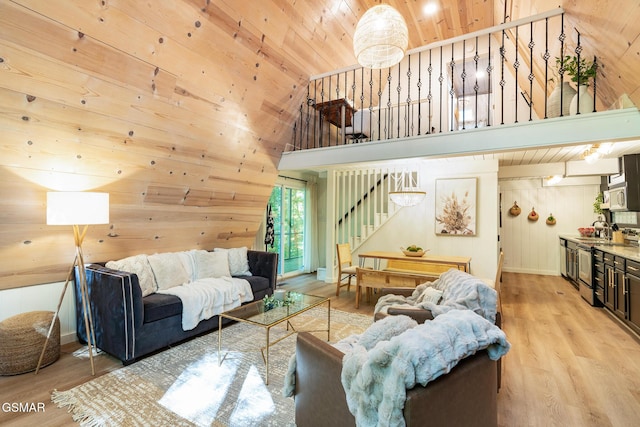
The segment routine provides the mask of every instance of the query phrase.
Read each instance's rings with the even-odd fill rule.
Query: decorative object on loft
[[[418,205],[425,197],[427,192],[420,190],[417,184],[417,177],[416,179],[417,172],[411,172],[404,171],[391,175],[395,181],[395,191],[389,192],[389,197],[392,202],[401,207],[408,207]]]
[[[528,220],[534,222],[538,221],[539,217],[539,216],[535,211],[535,207],[534,209],[533,206],[531,211],[528,215]]]
[[[471,236],[476,234],[476,194],[477,178],[459,178],[455,179],[440,179],[436,180],[435,225],[436,235],[460,235]]]
[[[60,299],[45,341],[36,370],[36,374],[38,373],[55,321],[59,313],[69,281],[73,276],[74,268],[78,266],[79,285],[82,296],[82,311],[87,333],[87,342],[92,375],[96,375],[93,359],[93,349],[95,345],[95,337],[86,281],[84,261],[82,249],[82,243],[86,235],[89,224],[109,224],[109,194],[93,192],[47,192],[47,225],[71,225],[73,229],[75,245],[75,257],[67,276]]]
[[[570,109],[571,103],[576,93],[576,91],[567,80],[561,84],[557,84],[549,96],[547,103],[547,117],[551,118],[563,116],[568,116],[570,113]]]
[[[570,115],[584,114],[593,112],[595,111],[594,104],[594,99],[588,91],[588,86],[581,84],[578,88],[578,92],[571,101],[570,108]]]
[[[551,226],[556,224],[556,220],[552,213],[550,213],[546,220],[546,224]]]
[[[515,200],[513,205],[509,210],[509,214],[513,216],[517,216],[521,213],[521,209],[517,204],[517,200],[516,202]]]
[[[596,60],[592,61],[588,61],[581,57],[579,61],[577,56],[566,55],[563,59],[557,57],[556,61],[571,78],[571,81],[575,83],[578,91],[571,100],[569,111],[571,115],[594,112],[594,98],[589,94],[588,89],[591,79],[596,78],[597,68],[597,64]]]
[[[408,30],[405,20],[399,12],[389,5],[378,5],[368,9],[358,22],[354,36],[354,52],[359,64],[365,68],[378,69],[390,67],[399,63],[404,56],[408,43]]]

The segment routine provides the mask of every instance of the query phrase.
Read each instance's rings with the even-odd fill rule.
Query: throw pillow
[[[186,270],[182,261],[182,256],[178,253],[161,253],[148,256],[148,260],[154,275],[159,290],[163,290],[189,282],[191,278],[190,274]]]
[[[213,252],[223,252],[227,253],[228,257],[229,269],[232,276],[250,276],[253,274],[249,271],[248,254],[247,256],[248,248],[246,247],[239,248],[233,248],[229,249],[219,248],[215,248]]]
[[[230,277],[231,275],[229,268],[228,254],[224,252],[210,252],[203,250],[196,250],[192,252],[195,263],[195,279],[209,278]]]
[[[444,292],[431,287],[427,287],[422,293],[419,297],[416,302],[418,304],[427,302],[437,305],[441,299]]]
[[[123,271],[137,275],[139,284],[142,291],[142,297],[146,296],[156,292],[157,288],[157,284],[146,254],[141,254],[114,261],[110,261],[105,264],[106,267],[111,269]]]

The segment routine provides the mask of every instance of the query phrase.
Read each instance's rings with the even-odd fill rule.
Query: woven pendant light
[[[393,66],[400,62],[404,56],[408,43],[408,32],[406,22],[400,13],[392,7],[387,5],[379,5],[373,7],[366,12],[358,22],[354,36],[354,52],[359,64],[366,68],[377,69]]]

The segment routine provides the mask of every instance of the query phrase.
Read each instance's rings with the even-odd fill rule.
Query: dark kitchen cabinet
[[[615,290],[616,283],[615,270],[613,262],[614,260],[614,255],[607,253],[605,253],[603,258],[604,260],[605,285],[604,290],[604,300],[603,302],[606,307],[613,312],[615,309],[615,300],[616,288]]]
[[[596,305],[600,305],[604,304],[605,300],[605,273],[604,256],[604,252],[599,250],[594,250],[593,259],[594,260],[593,267],[593,276],[592,285],[594,289],[597,302]]]
[[[627,323],[635,332],[640,333],[640,263],[632,260],[627,260],[626,271],[626,287],[625,291],[626,297]]]
[[[625,274],[626,259],[616,255],[614,258],[615,275],[616,279],[615,296],[614,313],[622,319],[626,319],[626,288],[627,286]]]
[[[575,288],[577,289],[579,288],[578,265],[578,245],[573,242],[567,241],[566,247],[567,255],[566,261],[567,263],[567,277]]]
[[[624,320],[626,316],[625,309],[626,311],[625,296],[624,292],[626,287],[625,278],[625,259],[619,256],[615,256],[605,252],[603,259],[604,259],[605,279],[604,300],[605,306],[620,318]]]

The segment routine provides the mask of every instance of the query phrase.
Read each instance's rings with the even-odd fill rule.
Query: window
[[[299,273],[304,269],[305,237],[305,193],[304,184],[300,182],[300,186],[292,185],[277,185],[273,190],[269,202],[274,223],[274,241],[273,246],[266,249],[279,254],[278,275],[285,276]]]

